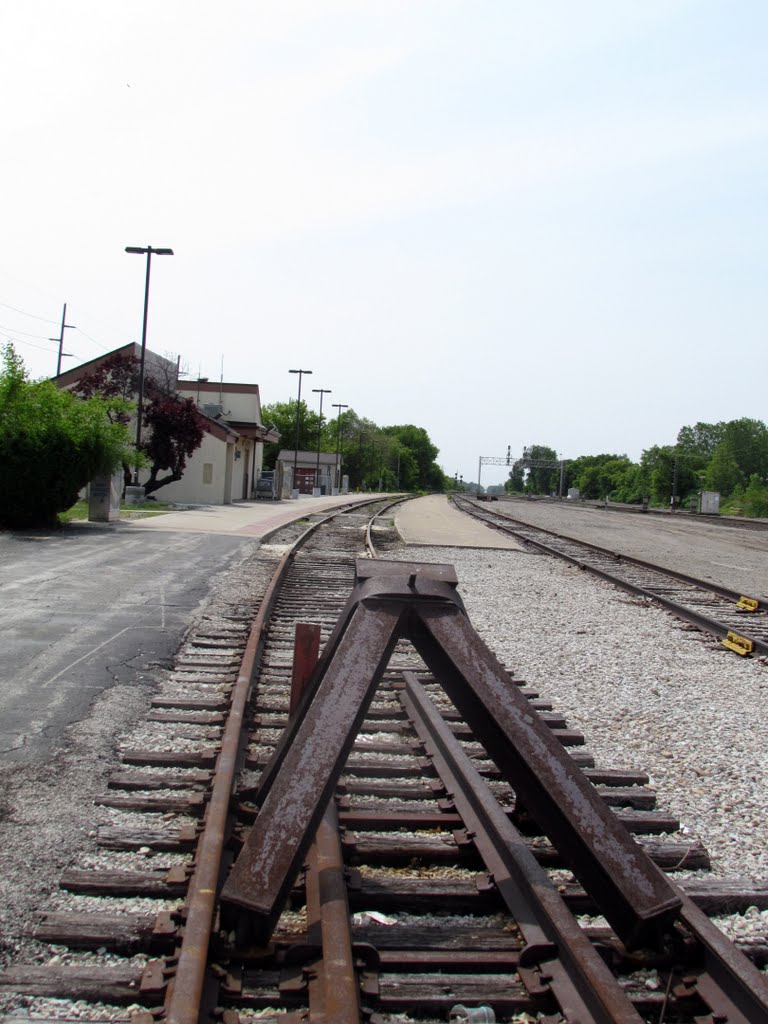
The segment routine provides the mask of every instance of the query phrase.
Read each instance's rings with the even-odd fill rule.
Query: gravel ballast
[[[548,556],[529,553],[407,546],[399,552],[403,560],[449,562],[457,568],[459,587],[473,625],[500,659],[567,715],[570,727],[582,729],[599,766],[649,771],[662,808],[679,816],[683,830],[702,839],[711,853],[714,871],[719,875],[768,876],[768,761],[761,723],[768,709],[768,673],[759,660],[742,660],[724,650],[717,642],[687,628],[666,613]]]

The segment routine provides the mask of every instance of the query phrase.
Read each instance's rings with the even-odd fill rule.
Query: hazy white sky
[[[766,419],[765,365],[768,132],[768,5],[762,0],[241,0],[214,4],[197,0],[29,0],[4,4],[0,17],[1,163],[0,341],[13,339],[33,377],[54,373],[62,303],[69,303],[65,368],[140,337],[145,263],[124,246],[172,246],[176,255],[153,260],[148,343],[154,351],[179,353],[191,374],[240,381],[259,383],[264,403],[296,397],[289,367],[313,369],[303,386],[333,389],[324,402],[344,402],[382,425],[409,422],[427,427],[446,472],[476,480],[479,455],[518,454],[526,443],[548,444],[565,458],[612,450],[638,459],[643,448],[673,441],[681,424],[746,416]],[[483,469],[483,483],[501,481],[506,472]]]

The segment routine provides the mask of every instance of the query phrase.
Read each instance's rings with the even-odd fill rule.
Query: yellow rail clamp
[[[736,605],[739,610],[749,612],[755,612],[758,610],[759,604],[758,600],[746,596],[742,596]]]
[[[751,653],[753,649],[753,641],[737,634],[732,631],[729,631],[726,638],[721,641],[722,645],[740,655],[745,656]]]

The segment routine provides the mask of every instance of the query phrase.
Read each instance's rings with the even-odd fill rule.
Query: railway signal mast
[[[479,456],[478,479],[478,495],[480,492],[480,485],[482,469],[483,465],[502,465],[511,466],[511,445],[508,445],[506,457],[495,457]]]
[[[522,458],[514,460],[514,465],[527,469],[538,468],[555,469],[559,468],[560,472],[558,493],[558,497],[562,497],[564,484],[564,470],[565,460],[555,460],[533,459],[529,456],[529,448],[524,448]],[[513,464],[511,456],[511,446],[508,444],[506,457],[490,457],[480,456],[478,472],[478,493],[480,493],[480,480],[483,465],[504,465],[509,466]]]

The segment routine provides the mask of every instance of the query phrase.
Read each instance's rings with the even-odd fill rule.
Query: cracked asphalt
[[[84,719],[95,699],[110,687],[140,685],[144,675],[160,665],[169,664],[196,610],[208,592],[210,579],[258,548],[253,538],[232,535],[137,531],[128,526],[81,523],[56,531],[32,531],[0,534],[0,632],[3,655],[0,667],[0,766],[46,759],[62,740],[67,727]]]

